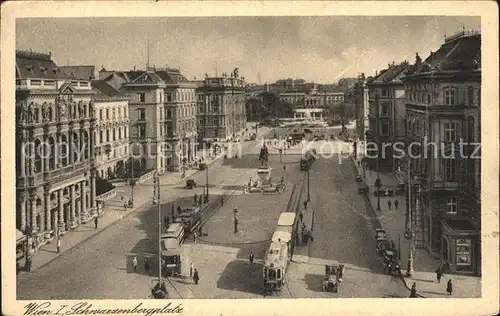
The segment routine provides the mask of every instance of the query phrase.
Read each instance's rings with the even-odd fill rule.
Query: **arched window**
[[[55,159],[56,159],[55,150],[56,150],[55,141],[53,137],[49,137],[49,170],[51,170],[55,169],[56,162]]]
[[[73,163],[80,161],[81,159],[79,152],[79,139],[80,139],[78,134],[75,132],[74,131],[72,136],[73,138],[72,151],[73,155],[72,162]]]
[[[80,147],[80,152],[83,157],[83,159],[88,159],[89,157],[89,151],[90,147],[89,142],[89,136],[87,131],[83,131],[81,134]]]
[[[472,86],[469,86],[467,89],[467,104],[468,106],[472,106],[474,105],[473,90]]]
[[[41,141],[38,139],[36,139],[35,142],[35,153],[34,168],[34,172],[36,173],[40,173],[42,170],[42,157],[41,159],[42,150]]]
[[[68,161],[69,159],[68,154],[69,152],[68,147],[67,136],[64,134],[61,135],[60,149],[61,147],[60,151],[62,166],[64,167],[68,165]]]

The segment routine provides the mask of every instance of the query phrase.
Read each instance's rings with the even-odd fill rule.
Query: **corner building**
[[[246,84],[243,79],[232,77],[207,77],[202,84],[198,84],[197,95],[198,113],[198,134],[200,140],[210,142],[211,140],[218,139],[228,140],[236,136],[246,128],[246,107],[245,109],[246,95],[245,88]]]
[[[93,138],[94,122],[91,84],[89,80],[80,80],[72,79],[53,62],[50,54],[16,51],[16,216],[16,225],[18,229],[38,240],[39,246],[52,239],[58,231],[61,235],[96,216],[95,185],[96,173],[94,163]]]
[[[411,174],[418,180],[414,192],[415,197],[412,202],[414,213],[413,221],[416,232],[416,246],[426,248],[451,265],[452,271],[473,274],[481,274],[481,203],[480,199],[481,185],[481,150],[475,152],[481,141],[481,36],[478,31],[463,31],[446,38],[444,44],[423,61],[417,55],[416,60],[402,79],[406,93],[407,134],[406,139],[407,146],[411,143],[421,144],[412,151],[411,166]],[[460,141],[465,144],[461,154]],[[422,151],[427,149],[427,155]]]

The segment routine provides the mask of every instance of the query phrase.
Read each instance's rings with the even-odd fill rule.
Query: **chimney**
[[[136,67],[135,64],[133,70],[136,71]]]

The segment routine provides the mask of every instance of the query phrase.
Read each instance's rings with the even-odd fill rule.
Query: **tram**
[[[284,284],[288,265],[292,258],[298,225],[296,214],[293,212],[283,212],[280,216],[277,227],[272,237],[270,246],[266,254],[263,271],[264,283],[264,287],[267,292],[275,292],[280,293],[281,289]]]

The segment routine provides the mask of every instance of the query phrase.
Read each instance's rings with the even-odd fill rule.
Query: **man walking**
[[[137,262],[138,264],[137,259],[135,256],[132,261],[132,265],[134,272],[135,272],[137,268]]]
[[[397,211],[399,203],[398,200],[395,200],[394,203],[395,208]]]
[[[389,199],[387,203],[388,205],[388,207],[391,211],[392,204],[391,200]]]
[[[307,208],[308,203],[306,199],[303,203],[304,207],[304,209],[308,209]]]
[[[417,298],[417,296],[416,283],[414,282],[412,286],[410,292],[410,296],[408,297],[413,298]]]
[[[238,233],[238,220],[235,216],[234,221],[234,233]]]
[[[299,214],[300,222],[303,222],[303,214],[302,209]]]
[[[194,281],[197,286],[199,279],[200,281],[198,270],[196,269],[194,270],[193,279]]]
[[[94,221],[95,227],[96,230],[98,226],[98,217],[95,217]]]
[[[249,257],[250,264],[252,265],[254,261],[254,256],[253,252],[250,252]]]
[[[441,269],[438,268],[436,272],[436,277],[439,284],[442,277],[442,273]]]
[[[283,165],[283,171],[286,172],[286,165]]]
[[[191,278],[193,275],[193,263],[191,263],[190,266],[190,274],[189,274]]]

